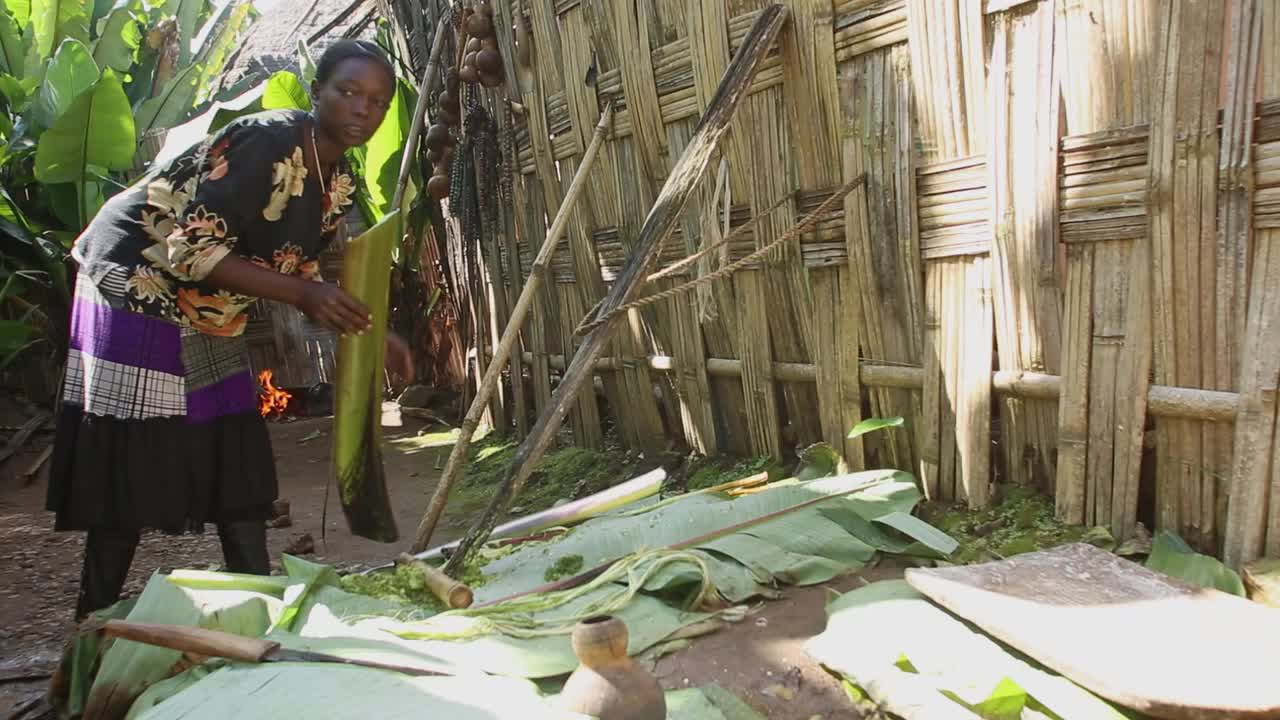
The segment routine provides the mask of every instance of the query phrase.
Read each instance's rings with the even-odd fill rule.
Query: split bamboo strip
[[[860,313],[860,343],[868,355],[890,361],[917,364],[921,362],[921,320],[923,316],[919,246],[915,230],[915,181],[907,48],[901,46],[865,55],[838,67],[843,124],[842,145],[844,180],[866,173],[867,184],[846,197],[844,212],[846,246]],[[880,416],[903,416],[918,433],[928,425],[920,417],[919,400],[908,392],[871,388],[871,413]],[[867,436],[868,448],[883,446],[879,459],[881,464],[908,470],[917,470],[916,450],[910,432]]]
[[[1156,99],[1162,104],[1151,125],[1151,279],[1143,272],[1130,278],[1132,314],[1153,314],[1153,365],[1155,383],[1212,388],[1216,383],[1215,364],[1224,348],[1216,347],[1214,324],[1215,269],[1217,265],[1216,208],[1218,141],[1215,133],[1223,18],[1222,3],[1187,4],[1166,0],[1161,6],[1161,24],[1170,37],[1157,58]],[[1191,423],[1166,421],[1157,424],[1157,528],[1177,531],[1196,547],[1211,551],[1216,548],[1216,477],[1227,469],[1214,467],[1215,430]],[[1132,458],[1128,481],[1136,512],[1137,460]],[[1141,363],[1131,366],[1129,378],[1147,374],[1147,367]],[[1154,291],[1154,305],[1147,309],[1148,287]],[[1138,454],[1141,442],[1141,433],[1131,440]],[[1207,514],[1200,505],[1205,496],[1211,498]],[[1144,244],[1135,245],[1135,266]]]
[[[615,147],[611,144],[604,148],[598,160],[601,171],[597,181],[586,187],[584,201],[575,210],[569,237],[579,303],[584,310],[596,304],[606,294],[606,287],[600,275],[598,259],[592,238],[597,227],[618,226],[620,201]],[[660,451],[665,445],[663,426],[654,399],[652,383],[645,368],[629,368],[627,372],[606,380],[606,394],[612,406],[627,408],[627,412],[617,414],[618,425],[628,445],[649,452]],[[569,77],[585,77],[600,59],[592,44],[583,7],[579,6],[559,15],[558,31],[560,35],[562,72]],[[594,123],[599,111],[593,89],[580,82],[566,82],[565,87],[574,135],[580,145],[585,146],[587,130]],[[633,319],[624,325],[611,344],[613,355],[626,356],[647,352],[643,337],[638,336]],[[561,162],[563,180],[576,164],[576,159],[568,158]],[[582,408],[588,417],[598,415],[591,397],[592,408]]]
[[[1065,313],[1062,340],[1063,353],[1062,360],[1063,391],[1058,405],[1057,470],[1055,481],[1055,505],[1057,517],[1072,524],[1093,524],[1096,518],[1091,506],[1096,495],[1096,478],[1088,472],[1089,403],[1087,394],[1091,360],[1089,350],[1092,332],[1093,264],[1094,248],[1087,246],[1068,246],[1067,255],[1067,286],[1064,305],[1073,311]]]
[[[1056,280],[1057,243],[1056,238],[1059,111],[1053,36],[1055,0],[992,16],[993,49],[989,77],[988,177],[993,234],[992,250],[995,314],[1000,366],[1004,369],[1057,373],[1060,367],[1061,299]],[[1014,482],[1050,488],[1054,472],[1052,454],[1056,433],[1056,409],[1053,404],[1007,399],[1001,405],[1000,445],[1004,456],[1004,477]]]
[[[720,149],[721,164],[715,187],[706,187],[693,199],[699,212],[695,219],[691,214],[686,221],[704,246],[716,242],[728,231],[727,222],[721,224],[721,206],[729,209],[735,197],[745,197],[748,170],[748,144],[742,134],[743,121],[740,115],[731,122],[730,131]],[[688,28],[691,63],[700,111],[705,112],[712,99],[716,83],[730,62],[726,3],[686,3],[684,7],[683,25]],[[698,312],[707,354],[714,357],[740,357],[739,348],[744,338],[738,328],[734,287],[736,280],[712,284],[707,312]],[[722,449],[742,455],[751,454],[750,433],[747,423],[747,398],[750,391],[740,378],[708,378],[719,411],[716,420],[725,437],[716,440]],[[677,143],[683,148],[692,133],[692,123],[686,121],[668,126],[673,154]],[[708,261],[700,269],[708,272],[714,264]],[[721,264],[731,258],[721,255]]]
[[[918,206],[921,250],[926,260],[925,279],[932,287],[926,294],[926,306],[936,311],[938,328],[925,334],[933,343],[928,354],[942,378],[935,388],[930,361],[926,360],[926,383],[923,400],[926,422],[937,416],[937,488],[942,499],[965,498],[976,508],[989,500],[989,418],[977,416],[980,408],[990,406],[991,298],[981,298],[981,289],[990,283],[970,277],[972,266],[990,271],[986,260],[971,259],[989,250],[988,212],[984,192],[982,201],[947,198],[934,209]],[[930,164],[918,171],[918,192],[923,199],[935,186],[946,191],[975,189],[966,183],[970,173],[981,179],[985,173],[974,170],[973,156],[982,152],[986,142],[985,112],[978,100],[985,87],[985,49],[981,3],[975,0],[910,0],[907,5],[909,46],[912,68],[920,68],[912,83],[918,106],[933,108],[933,121],[921,128],[923,160]],[[933,429],[927,429],[926,453],[931,449]],[[978,359],[974,346],[984,348],[985,360]],[[933,479],[924,479],[926,489],[935,485]],[[966,331],[989,332],[985,338]]]
[[[781,125],[790,128],[790,144],[796,148],[797,187],[802,192],[837,186],[842,180],[841,156],[828,150],[839,146],[840,111],[836,67],[833,5],[830,0],[790,0],[791,22],[781,41],[786,79],[782,91],[790,122]],[[801,262],[790,274],[794,288],[798,279],[817,296],[799,304],[797,310],[811,330],[803,340],[825,380],[815,394],[820,437],[835,448],[844,449],[847,433],[861,418],[861,397],[856,387],[846,387],[842,380],[842,348],[857,347],[859,340],[853,318],[857,307],[850,312],[841,302],[839,269],[816,269],[806,275]],[[853,468],[863,467],[861,444],[851,444],[852,455],[845,458]],[[788,408],[790,417],[805,410],[794,402]],[[802,246],[812,240],[812,234],[799,238]],[[779,357],[783,360],[797,360],[801,357]],[[826,302],[834,303],[826,308],[819,307]]]
[[[1254,170],[1252,161],[1254,93],[1257,84],[1264,2],[1241,0],[1231,5],[1227,26],[1226,106],[1223,113],[1222,140],[1218,162],[1217,288],[1214,345],[1223,355],[1217,359],[1212,387],[1221,390],[1235,389],[1244,363],[1240,355],[1247,331],[1249,270],[1253,220],[1251,208],[1254,185]],[[1217,530],[1210,537],[1225,546],[1226,515],[1231,487],[1229,474],[1226,483],[1206,478],[1202,489],[1215,491],[1211,497],[1206,491],[1201,498],[1202,523]],[[1234,469],[1232,428],[1206,428],[1207,439],[1213,439],[1213,467],[1226,473]],[[1216,541],[1211,551],[1220,550]]]
[[[1280,528],[1273,523],[1276,513],[1274,506],[1279,501],[1275,476],[1277,466],[1275,429],[1277,420],[1276,388],[1280,385],[1280,334],[1274,330],[1280,322],[1280,288],[1273,279],[1280,276],[1280,229],[1258,232],[1240,380],[1240,408],[1235,427],[1235,452],[1232,470],[1223,559],[1234,568],[1267,554],[1274,554],[1280,544]]]
[[[732,332],[731,347],[735,356],[751,362],[752,371],[741,375],[741,414],[747,452],[754,455],[765,454],[781,448],[780,421],[775,387],[767,383],[772,353],[768,324],[756,326],[749,324],[759,318],[759,313],[749,312],[741,303],[742,295],[755,296],[765,292],[765,281],[759,270],[745,270],[736,274],[731,283],[715,283],[719,305]],[[728,65],[733,32],[727,3],[689,3],[690,50],[694,65],[694,80],[700,102],[709,105],[716,82]],[[741,197],[751,204],[751,215],[756,216],[766,205],[755,203],[757,176],[771,171],[757,166],[755,127],[761,120],[755,117],[752,103],[748,98],[734,120],[721,152],[728,165],[728,196],[722,200],[727,206],[733,198]],[[715,205],[704,209],[703,226],[714,221]],[[761,357],[758,345],[763,342],[767,351]],[[761,241],[753,237],[752,251]]]
[[[798,159],[793,153],[792,141],[783,107],[784,96],[781,87],[754,94],[744,101],[743,121],[747,123],[752,146],[749,189],[753,216],[768,215],[759,228],[755,238],[758,246],[782,235],[793,223],[796,212],[788,186],[791,173]],[[811,287],[801,258],[798,239],[781,247],[770,264],[762,270],[743,270],[742,276],[759,275],[765,296],[762,300],[767,313],[758,317],[763,323],[757,327],[744,325],[739,328],[748,337],[759,337],[757,331],[768,332],[772,346],[772,357],[787,362],[811,362],[814,330]],[[783,384],[782,395],[787,414],[788,443],[807,445],[822,439],[822,431],[812,410],[819,404],[814,389]],[[744,319],[756,316],[752,314],[739,316]]]

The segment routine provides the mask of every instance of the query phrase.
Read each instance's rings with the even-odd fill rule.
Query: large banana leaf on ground
[[[666,548],[825,496],[831,499],[773,518],[752,527],[700,542],[690,550],[703,556],[715,587],[729,600],[740,601],[775,583],[808,584],[824,581],[866,563],[879,550],[919,554],[946,555],[945,546],[931,552],[911,541],[936,543],[935,531],[899,541],[893,526],[882,522],[906,514],[922,498],[910,474],[884,469],[804,482],[782,481],[758,493],[734,499],[715,494],[695,494],[649,508],[619,511],[585,522],[558,541],[531,545],[484,567],[487,583],[476,590],[476,602],[487,602],[538,587],[562,558],[579,556],[584,570],[648,549]],[[695,579],[690,569],[672,567],[651,578],[646,590],[670,589]],[[859,492],[847,493],[867,483],[875,483]],[[919,527],[900,523],[909,533]]]
[[[384,365],[391,258],[400,234],[400,212],[392,212],[364,233],[347,244],[344,254],[342,287],[365,304],[373,315],[373,328],[361,335],[346,335],[339,339],[337,394],[335,412],[333,463],[340,493],[341,504],[353,534],[383,542],[395,542],[398,534],[387,491],[381,454],[381,406],[385,385]]]

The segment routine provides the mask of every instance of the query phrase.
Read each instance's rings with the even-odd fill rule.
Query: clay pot
[[[657,681],[627,655],[628,631],[621,619],[610,616],[600,616],[581,621],[574,630],[571,639],[573,649],[581,664],[567,681],[557,702],[563,709],[605,720],[666,720],[665,696]]]

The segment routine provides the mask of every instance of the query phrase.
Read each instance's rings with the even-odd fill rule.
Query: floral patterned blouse
[[[242,117],[162,166],[154,168],[132,186],[109,200],[77,240],[72,254],[84,272],[111,302],[131,311],[160,317],[214,336],[240,336],[247,322],[246,310],[257,298],[210,288],[203,280],[228,253],[235,253],[256,264],[284,274],[319,280],[318,257],[353,200],[354,186],[349,167],[343,162],[325,183],[327,194],[309,175],[312,118],[305,111],[270,111]]]

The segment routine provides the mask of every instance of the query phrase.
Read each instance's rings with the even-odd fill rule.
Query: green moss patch
[[[584,558],[582,555],[574,554],[564,556],[558,559],[544,574],[544,579],[548,582],[553,582],[565,577],[570,577],[578,574],[582,571],[584,564]]]
[[[562,500],[571,501],[596,493],[635,477],[654,467],[637,454],[621,449],[590,450],[574,447],[563,447],[547,453],[538,463],[533,473],[512,504],[512,516],[522,516],[549,508]],[[451,495],[449,510],[451,515],[467,519],[486,508],[518,450],[518,441],[509,437],[489,436],[471,446],[467,464]]]
[[[691,462],[687,471],[685,484],[688,491],[700,490],[747,477],[763,472],[768,472],[771,480],[780,479],[787,474],[784,468],[773,459],[768,457],[761,457],[742,459],[721,457],[699,458]]]
[[[390,569],[366,574],[352,574],[344,576],[340,579],[341,587],[348,592],[417,606],[439,612],[446,609],[427,587],[422,573],[407,566],[397,566],[394,570]]]
[[[1054,500],[1024,486],[1004,485],[999,488],[997,503],[982,511],[971,511],[962,505],[934,502],[926,504],[921,511],[922,518],[956,539],[961,544],[950,559],[955,563],[964,564],[1000,559],[1080,541],[1090,542],[1111,551],[1115,542],[1105,529],[1066,525],[1054,517]]]

